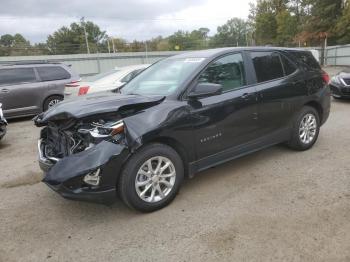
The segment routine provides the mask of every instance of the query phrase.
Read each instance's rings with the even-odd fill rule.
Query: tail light
[[[79,86],[79,82],[82,80],[78,79],[80,80],[74,80],[64,86],[68,87],[78,87]]]
[[[329,83],[330,79],[329,75],[324,71],[322,71],[323,73],[322,74],[323,80],[327,85]]]
[[[85,95],[87,94],[90,87],[88,86],[81,86],[79,89],[78,96]]]

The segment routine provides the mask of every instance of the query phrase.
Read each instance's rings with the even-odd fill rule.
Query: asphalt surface
[[[283,146],[276,146],[227,163],[199,174],[193,179],[185,181],[180,193],[171,205],[157,212],[149,214],[142,214],[129,210],[119,201],[110,206],[71,201],[63,199],[40,182],[42,176],[37,164],[36,142],[39,132],[29,119],[11,121],[5,139],[0,142],[0,261],[143,261],[350,261],[350,117],[350,101],[333,101],[331,116],[321,130],[318,142],[311,150],[304,152],[294,152]]]

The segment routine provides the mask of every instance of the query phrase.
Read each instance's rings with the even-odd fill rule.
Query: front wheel
[[[121,174],[118,185],[118,192],[124,203],[130,207],[142,212],[151,212],[162,208],[169,204],[175,197],[182,183],[184,176],[184,170],[182,160],[175,150],[165,144],[154,143],[144,147],[129,159]]]
[[[309,106],[305,106],[300,112],[294,121],[293,126],[291,139],[288,143],[289,147],[296,150],[302,151],[310,149],[314,145],[317,140],[319,134],[320,128],[320,121],[318,112],[314,108]]]

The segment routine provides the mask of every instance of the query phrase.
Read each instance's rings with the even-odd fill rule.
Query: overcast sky
[[[78,1],[70,0],[62,0],[58,1],[50,0],[0,0],[0,35],[20,33],[32,42],[42,42],[46,41],[47,36],[63,25],[68,25],[72,22],[77,21],[83,16],[88,20],[92,21],[100,26],[101,30],[106,30],[108,35],[125,38],[130,41],[136,39],[140,40],[144,39],[148,39],[159,35],[166,36],[171,34],[179,29],[186,30],[198,29],[200,27],[207,27],[211,30],[211,34],[215,33],[218,25],[222,25],[230,18],[234,17],[247,18],[249,11],[249,2],[254,2],[254,0],[137,0],[82,0]]]

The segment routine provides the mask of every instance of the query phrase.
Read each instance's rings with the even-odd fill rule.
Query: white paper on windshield
[[[200,63],[206,59],[204,58],[188,58],[183,61],[186,63]]]

